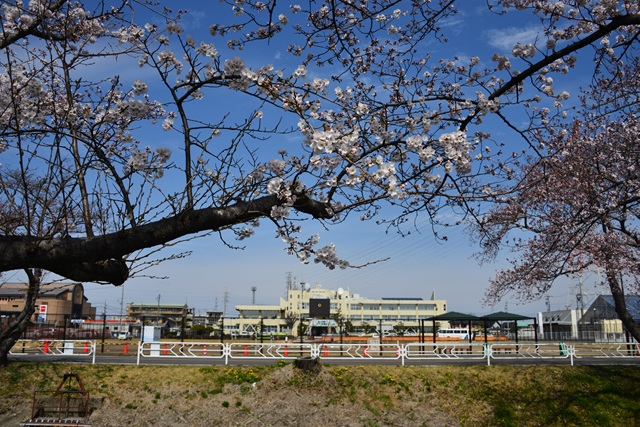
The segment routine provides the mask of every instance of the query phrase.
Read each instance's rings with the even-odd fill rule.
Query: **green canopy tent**
[[[436,327],[435,323],[440,320],[445,321],[468,321],[469,337],[469,342],[472,342],[473,338],[471,331],[471,322],[481,320],[481,318],[473,315],[452,311],[446,313],[434,316],[423,320],[429,321],[430,319],[433,323],[433,342],[436,343]],[[421,328],[422,337],[421,342],[425,343],[424,342],[424,328]]]
[[[537,317],[529,317],[517,314],[501,311],[482,316],[483,317],[478,318],[483,321],[484,326],[485,344],[487,341],[487,321],[509,321],[528,320],[533,319],[534,323],[535,342],[538,343],[538,332]],[[518,329],[516,325],[515,332],[515,339],[516,345],[518,342]]]

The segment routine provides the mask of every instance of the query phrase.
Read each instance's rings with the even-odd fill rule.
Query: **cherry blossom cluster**
[[[22,1],[17,1],[12,4],[8,2],[3,4],[0,8],[0,15],[3,21],[0,36],[0,44],[13,41],[23,33],[29,33],[43,19],[49,20],[51,24],[48,30],[53,34],[65,34],[73,43],[88,35],[93,43],[98,37],[106,33],[106,29],[99,20],[90,19],[90,13],[83,9],[80,3],[58,5],[58,9],[53,10],[47,1],[41,0],[30,0],[26,9]]]
[[[635,1],[587,0],[491,0],[491,7],[531,11],[540,18],[540,39],[535,42],[515,41],[512,49],[489,56],[432,58],[421,46],[434,40],[447,43],[447,19],[457,12],[452,2],[395,2],[375,0],[291,6],[255,0],[222,0],[228,14],[222,13],[199,41],[182,22],[185,11],[158,10],[155,22],[140,26],[130,22],[134,6],[93,16],[76,4],[64,3],[55,8],[50,2],[32,0],[26,8],[20,1],[7,1],[0,10],[5,28],[1,39],[12,42],[1,61],[0,98],[1,151],[29,145],[29,155],[42,159],[56,156],[43,154],[58,144],[69,156],[60,162],[78,167],[75,174],[97,184],[87,193],[107,191],[118,207],[104,209],[97,198],[88,203],[94,211],[132,214],[129,223],[201,208],[227,209],[235,203],[264,199],[273,204],[260,211],[275,222],[288,248],[305,262],[315,256],[316,262],[332,267],[349,265],[339,260],[332,244],[316,250],[317,238],[300,242],[299,229],[290,218],[293,208],[322,220],[342,220],[352,211],[364,219],[378,218],[385,200],[394,206],[389,222],[400,225],[407,216],[424,211],[437,224],[440,210],[451,207],[471,210],[466,200],[500,200],[529,155],[541,156],[562,143],[570,153],[569,93],[558,86],[577,64],[577,52],[592,48],[597,71],[634,88],[633,73],[619,72],[636,51],[638,6]],[[284,69],[270,64],[251,64],[250,57],[222,56],[215,45],[241,50],[251,43],[276,43],[281,37],[299,62]],[[145,69],[144,78],[121,81],[118,75],[89,81],[91,59],[105,57],[104,45],[114,50],[108,55],[133,61]],[[172,133],[182,157],[169,163],[170,151],[146,145],[145,123]],[[279,151],[276,158],[266,158],[256,149],[260,141],[273,136],[302,135],[300,149]],[[214,110],[203,114],[200,99],[225,86],[224,97],[249,105],[246,111]],[[507,143],[493,139],[482,120],[505,125],[533,150],[503,149]],[[185,192],[176,197],[153,181],[167,174],[180,178]],[[240,241],[252,235],[245,218],[236,218],[220,230],[232,229]],[[633,133],[601,123],[598,135],[618,133],[627,137]],[[119,228],[122,218],[110,220],[105,212],[103,229]],[[305,211],[297,201],[317,203],[315,210]],[[139,219],[132,215],[141,200],[149,200],[150,208],[138,207]],[[602,105],[622,102],[616,97],[603,97]],[[553,154],[569,163],[570,157],[558,149]],[[53,51],[72,61],[50,60]],[[529,122],[522,125],[522,110],[522,106]],[[582,147],[585,156],[596,149]],[[82,76],[76,84],[69,76]],[[51,171],[63,167],[52,162]],[[622,159],[617,170],[626,170]],[[62,64],[74,64],[70,71]]]
[[[463,175],[468,174],[471,170],[471,158],[469,153],[472,146],[468,141],[465,133],[460,131],[441,135],[438,141],[438,143],[446,155],[446,160],[443,159],[444,163],[443,165],[445,172],[449,173],[455,167],[458,174]]]
[[[298,195],[304,194],[306,190],[305,185],[299,180],[292,182],[283,180],[280,176],[272,179],[268,182],[266,190],[268,194],[275,195],[281,202],[281,203],[272,207],[270,216],[276,220],[280,220],[288,216],[289,216],[291,208],[297,199]],[[268,163],[270,168],[279,163],[279,160],[272,161]]]
[[[247,226],[243,226],[239,229],[234,231],[236,235],[236,240],[244,240],[248,238],[249,238],[255,234],[255,231]]]
[[[166,164],[171,156],[171,150],[164,148],[158,148],[152,152],[150,147],[148,145],[142,152],[136,147],[134,147],[130,155],[128,162],[124,168],[126,174],[137,171],[142,171],[149,176],[156,178],[161,178],[164,174]]]
[[[349,267],[349,262],[342,260],[340,260],[337,254],[334,243],[323,247],[315,251],[314,263],[320,263],[332,270],[336,268],[336,266],[341,269],[345,269]]]

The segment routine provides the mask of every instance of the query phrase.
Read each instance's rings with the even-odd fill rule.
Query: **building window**
[[[434,304],[418,304],[418,310],[423,311],[435,311],[436,309],[436,305]]]
[[[363,304],[363,309],[366,310],[375,310],[375,311],[379,310],[379,305],[377,304]]]
[[[405,311],[415,311],[416,307],[415,304],[401,304],[400,306],[400,310]]]
[[[398,309],[398,308],[397,304],[381,304],[381,309],[384,310],[394,310],[394,311]]]

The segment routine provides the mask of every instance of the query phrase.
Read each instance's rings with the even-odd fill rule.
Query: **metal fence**
[[[203,342],[161,342],[139,342],[131,343],[131,350],[126,343],[121,354],[129,354],[137,356],[137,364],[144,363],[145,358],[180,358],[199,359],[203,361],[216,359],[227,365],[232,361],[253,360],[291,360],[301,357],[316,358],[332,361],[359,360],[363,364],[386,360],[395,361],[402,365],[418,362],[463,360],[476,361],[485,360],[487,365],[491,365],[492,361],[504,359],[567,359],[573,365],[575,359],[586,358],[640,358],[640,346],[636,343],[589,343],[503,342],[490,344],[480,343],[424,343],[392,344],[388,343],[376,344],[304,343],[275,343],[237,342],[229,343]],[[61,356],[89,356],[95,364],[98,344],[96,341],[77,341],[43,340],[41,341],[19,341],[9,353],[15,356],[24,355]]]
[[[181,341],[214,340],[224,342],[234,338],[256,339],[265,341],[271,339],[284,340],[286,334],[272,331],[262,337],[255,332],[260,329],[258,324],[253,325],[256,329],[252,332],[237,330],[238,318],[230,316],[206,318],[199,316],[192,318],[166,315],[161,312],[159,316],[152,313],[146,316],[139,316],[135,319],[126,316],[101,314],[93,318],[73,319],[68,314],[49,312],[46,317],[29,326],[20,338],[39,340],[47,339],[56,340],[79,340],[83,339],[98,340],[118,339],[121,332],[129,332],[132,339],[140,339],[142,326],[161,326],[161,339]],[[541,342],[600,342],[623,343],[630,340],[628,334],[621,332],[609,332],[590,329],[580,322],[575,332],[550,330],[537,334],[537,340]],[[518,334],[520,340],[534,340],[536,335],[532,329],[519,329]],[[425,335],[428,340],[432,333],[429,326],[428,330],[415,332],[416,337]],[[505,338],[515,340],[515,333],[504,331]],[[279,327],[283,331],[284,323]],[[219,334],[222,328],[224,335]]]
[[[67,340],[54,340],[30,341],[19,340],[9,353],[12,355],[40,355],[63,356],[84,356],[92,358],[92,363],[95,363],[97,341],[87,341],[79,342]]]
[[[27,327],[20,337],[24,339],[40,340],[44,339],[67,340],[83,339],[102,340],[119,339],[121,332],[128,333],[130,338],[139,340],[143,326],[160,326],[161,339],[192,340],[206,340],[215,339],[221,341],[227,340],[238,336],[245,336],[235,329],[231,329],[237,321],[236,317],[215,318],[215,321],[204,323],[191,323],[193,319],[162,316],[145,316],[135,319],[126,316],[112,315],[101,315],[96,318],[74,319],[65,314],[49,312],[46,318],[35,321]],[[6,322],[0,324],[1,329],[6,327]],[[246,337],[248,338],[254,334],[247,333]],[[221,328],[225,330],[221,336]]]

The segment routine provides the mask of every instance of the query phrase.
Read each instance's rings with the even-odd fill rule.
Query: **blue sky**
[[[161,303],[186,303],[201,312],[214,309],[223,310],[225,291],[228,295],[227,315],[235,315],[234,305],[252,303],[251,286],[257,286],[256,303],[277,304],[279,297],[284,296],[286,277],[288,271],[298,280],[332,289],[343,288],[367,297],[420,297],[428,300],[434,291],[437,299],[447,299],[449,310],[480,314],[503,309],[528,315],[546,309],[544,300],[519,305],[513,300],[503,301],[493,308],[481,304],[486,287],[498,268],[507,266],[504,260],[481,266],[472,256],[476,250],[461,226],[444,231],[450,240],[444,242],[435,240],[426,222],[408,236],[403,237],[372,222],[363,223],[355,216],[325,231],[320,224],[308,221],[304,224],[302,236],[321,233],[321,245],[335,243],[340,257],[356,265],[388,258],[390,260],[359,269],[331,270],[316,264],[303,265],[294,257],[286,254],[282,242],[275,238],[275,230],[266,220],[253,237],[243,242],[246,250],[231,250],[221,243],[217,236],[204,237],[182,244],[177,250],[194,252],[190,257],[167,262],[146,273],[167,277],[167,279],[135,278],[128,281],[124,288],[124,302],[154,302],[161,295]],[[544,38],[536,18],[527,11],[500,16],[490,13],[483,2],[462,2],[460,13],[446,23],[444,30],[450,38],[450,43],[426,42],[420,46],[436,58],[444,58],[480,56],[482,64],[491,67],[490,57],[495,51],[508,55],[516,41],[524,43]],[[285,45],[274,44],[267,49],[250,46],[244,51],[228,51],[221,39],[208,37],[208,27],[230,6],[208,1],[188,1],[188,11],[184,23],[186,33],[215,43],[223,58],[240,55],[252,69],[271,62],[278,68],[295,69],[297,62],[289,58]],[[86,284],[86,293],[91,302],[101,310],[104,303],[109,314],[119,314],[122,289],[104,285]],[[150,77],[150,73],[122,60],[116,63],[106,59],[100,68],[100,73],[118,73],[125,82]],[[552,309],[575,308],[575,302],[569,301],[570,289],[577,282],[562,278],[550,291]],[[242,105],[229,106],[229,101],[214,96],[205,96],[198,111],[215,114],[241,113]],[[285,144],[289,147],[299,146],[301,140],[291,136],[286,141],[264,143],[260,154],[272,159],[274,152]],[[157,125],[153,130],[143,129],[156,145],[173,146],[172,135],[159,130]],[[584,82],[573,75],[557,88],[577,94],[577,87]],[[501,128],[490,129],[495,139],[507,142],[515,136]],[[162,4],[177,8],[186,6],[184,2],[169,1]],[[322,70],[311,70],[308,78],[321,77]],[[4,279],[11,281],[21,276],[9,274]]]

